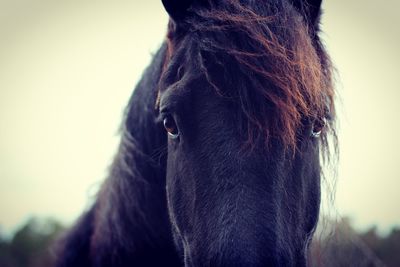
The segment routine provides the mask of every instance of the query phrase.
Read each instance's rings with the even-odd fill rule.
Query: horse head
[[[164,0],[163,4],[170,17],[167,52],[159,86],[158,107],[160,119],[168,137],[168,152],[166,168],[166,194],[175,243],[180,253],[184,255],[185,266],[306,266],[306,251],[318,219],[320,200],[320,155],[332,117],[333,103],[329,61],[318,38],[318,19],[320,11],[320,1],[182,1]]]
[[[93,206],[68,233],[62,242],[57,266],[185,266],[190,267],[213,266],[307,266],[307,249],[319,217],[321,168],[323,156],[327,153],[329,134],[334,132],[334,92],[332,84],[330,61],[319,38],[319,19],[321,0],[279,0],[261,1],[163,0],[164,7],[170,16],[167,38],[137,86],[126,110],[119,150],[110,169],[110,175],[103,185]]]

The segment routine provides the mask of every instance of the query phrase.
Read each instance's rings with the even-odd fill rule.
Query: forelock
[[[303,125],[305,118],[312,120],[324,118],[328,118],[328,128],[333,131],[334,115],[334,92],[331,75],[331,67],[329,59],[317,36],[313,36],[300,15],[289,5],[266,4],[256,9],[241,4],[237,1],[230,0],[211,5],[206,9],[191,10],[191,17],[185,23],[185,33],[189,38],[193,38],[199,52],[192,60],[196,60],[208,82],[219,94],[231,97],[239,103],[246,122],[247,144],[253,144],[262,137],[266,145],[273,139],[278,140],[288,148],[296,148],[299,130]],[[182,33],[174,31],[173,23],[170,21],[168,57],[172,57],[182,38]],[[326,141],[328,131],[324,131],[322,139]]]

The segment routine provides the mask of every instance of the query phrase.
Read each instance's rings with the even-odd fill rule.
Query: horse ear
[[[304,17],[306,21],[313,29],[318,30],[319,18],[320,17],[322,0],[290,0],[290,1],[295,7]]]
[[[207,0],[162,0],[163,5],[170,17],[174,22],[179,24],[179,23],[184,21],[184,20],[188,15],[190,11],[188,10],[191,8],[202,8],[209,5]]]
[[[190,8],[193,3],[193,0],[162,0],[165,9],[172,19],[176,22],[177,22],[185,18],[187,14],[188,9]]]

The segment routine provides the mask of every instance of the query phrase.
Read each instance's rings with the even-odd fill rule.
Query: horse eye
[[[175,139],[179,136],[179,133],[178,128],[174,119],[170,114],[163,119],[163,123],[164,127],[168,134],[170,138]]]
[[[315,138],[321,137],[320,136],[326,124],[326,120],[324,117],[323,119],[319,119],[315,120],[312,131],[311,135]]]
[[[184,74],[184,70],[183,66],[180,66],[177,71],[177,76],[178,80],[181,80],[183,78]]]

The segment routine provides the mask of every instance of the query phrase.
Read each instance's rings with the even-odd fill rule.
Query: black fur
[[[127,107],[123,125],[121,143],[108,177],[103,186],[94,205],[63,238],[58,247],[57,267],[104,266],[184,266],[188,267],[215,266],[306,266],[307,248],[318,219],[320,199],[320,141],[311,136],[313,118],[303,117],[296,134],[296,146],[289,149],[281,138],[271,135],[266,143],[261,132],[253,139],[251,148],[245,145],[253,124],[249,122],[248,106],[243,107],[243,93],[249,105],[264,105],[257,92],[253,92],[251,79],[259,79],[257,75],[219,52],[209,51],[203,42],[212,40],[220,36],[208,35],[199,35],[185,27],[178,33],[171,32],[169,44],[163,44],[137,86]],[[273,0],[261,4],[257,1],[240,1],[241,5],[265,17],[270,15],[297,16],[286,0]],[[181,1],[164,0],[164,5],[174,19],[174,23],[188,25],[195,22],[196,16],[190,3],[181,7]],[[174,119],[180,134],[177,139],[169,138],[161,122],[167,117]],[[321,62],[321,69],[327,68],[326,57],[318,41],[312,40]],[[279,113],[268,101],[261,109],[266,117]],[[247,47],[249,40],[236,40],[232,35],[232,40],[224,40]],[[219,69],[217,59],[223,59],[225,72],[217,73]],[[218,78],[210,79],[204,69],[214,72]],[[272,27],[280,39],[284,38],[277,27]],[[256,85],[264,83],[267,88],[271,84],[267,81],[257,81]],[[230,1],[220,1],[218,6],[229,5]],[[207,9],[213,8],[213,4],[207,4]],[[192,17],[186,13],[191,10]]]

